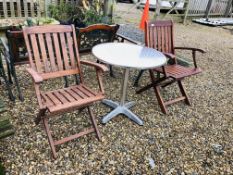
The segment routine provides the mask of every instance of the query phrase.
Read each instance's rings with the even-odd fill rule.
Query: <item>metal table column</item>
[[[102,123],[106,123],[113,118],[120,114],[123,114],[130,119],[140,125],[143,125],[143,121],[128,108],[131,108],[135,103],[134,101],[125,103],[126,98],[127,94],[127,89],[129,74],[130,69],[128,68],[126,68],[124,72],[124,78],[122,84],[121,96],[121,100],[120,103],[115,102],[111,100],[104,99],[103,102],[105,104],[115,109],[108,114],[102,118]]]

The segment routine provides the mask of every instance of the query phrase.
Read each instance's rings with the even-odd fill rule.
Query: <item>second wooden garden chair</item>
[[[36,121],[36,125],[42,120],[54,158],[56,158],[56,151],[55,146],[61,144],[92,132],[96,133],[98,140],[100,136],[95,119],[91,110],[90,105],[104,98],[104,91],[102,83],[102,72],[109,70],[103,65],[87,61],[80,61],[76,39],[75,29],[74,26],[52,25],[47,26],[39,26],[24,28],[23,30],[25,42],[29,57],[30,66],[27,70],[31,75],[34,81],[35,90],[39,106],[39,112]],[[74,111],[75,110],[84,108],[87,107],[93,127],[71,136],[58,140],[54,140],[52,136],[48,122],[50,118],[56,115]],[[43,81],[50,80],[61,77],[74,75],[79,73],[80,79],[80,84],[71,85],[65,88],[56,89],[49,91],[42,91],[41,88]],[[99,85],[99,91],[94,91],[85,85],[83,79],[83,75],[81,65],[91,66],[96,69],[98,83]]]
[[[195,48],[181,47],[174,47],[173,21],[156,21],[146,22],[145,37],[146,46],[153,48],[163,53],[170,59],[168,65],[158,68],[149,71],[151,80],[151,84],[148,85],[141,89],[136,92],[140,93],[153,87],[158,101],[160,106],[163,113],[167,113],[167,106],[174,103],[181,101],[185,101],[186,104],[190,105],[190,102],[183,86],[182,81],[185,78],[203,72],[197,65],[196,58],[196,52],[204,53],[204,51],[200,49]],[[160,87],[165,87],[173,83],[177,83],[180,90],[182,96],[168,101],[164,101],[160,93]],[[175,50],[179,50],[177,49],[191,51],[193,60],[194,67],[185,67],[181,65],[177,64],[177,62],[175,54]],[[157,80],[154,75],[154,71],[159,75]],[[164,76],[160,77],[160,74]]]
[[[91,53],[92,48],[96,45],[99,44],[108,42],[112,42],[114,41],[116,37],[116,33],[119,28],[119,25],[115,25],[99,24],[93,24],[95,25],[91,25],[85,28],[76,28],[77,36],[77,40],[80,54]],[[110,74],[112,77],[114,76],[112,67],[110,64]]]

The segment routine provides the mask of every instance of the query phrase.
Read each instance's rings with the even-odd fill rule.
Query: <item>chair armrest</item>
[[[177,49],[182,50],[186,50],[197,51],[202,53],[206,53],[207,52],[203,50],[198,48],[184,47],[174,47],[175,50],[179,50]]]
[[[101,64],[88,61],[85,61],[81,60],[80,63],[84,65],[95,67],[98,81],[99,87],[101,93],[104,94],[104,90],[102,78],[102,73],[108,71],[108,68],[104,65]]]
[[[95,67],[95,68],[104,72],[108,71],[108,69],[105,65],[97,63],[94,62],[81,60],[80,63],[84,65]]]
[[[26,68],[27,72],[31,75],[35,83],[42,83],[43,81],[43,79],[34,69],[30,68]]]
[[[164,55],[171,60],[174,61],[175,64],[177,64],[177,60],[175,55],[171,53],[169,53],[163,52]],[[168,62],[169,62],[169,61],[168,60]]]
[[[193,59],[194,67],[197,68],[196,55],[196,53],[197,51],[202,53],[206,53],[204,50],[196,48],[182,47],[176,47],[173,49],[178,50],[178,49],[181,50],[191,50],[192,51],[192,55]]]
[[[121,40],[120,41],[120,42],[124,42],[124,40],[125,40],[131,43],[139,45],[143,45],[143,43],[136,41],[130,38],[120,34],[116,34],[116,38]]]
[[[170,59],[176,59],[176,56],[174,54],[163,52],[164,55]]]

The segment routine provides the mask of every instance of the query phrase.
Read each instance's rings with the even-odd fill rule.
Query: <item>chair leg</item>
[[[166,108],[166,106],[160,93],[160,89],[159,85],[155,85],[157,86],[153,86],[155,94],[161,109],[164,114],[167,114],[168,112]],[[150,74],[151,82],[153,83],[155,81],[155,77],[154,76],[153,71],[150,70],[149,72]]]
[[[178,82],[178,84],[180,91],[183,97],[184,95],[185,99],[185,103],[188,105],[192,105],[191,104],[188,97],[186,92],[181,81],[181,80],[176,81]]]
[[[40,109],[39,114],[38,112],[37,116],[35,120],[35,124],[38,125],[42,119],[43,116],[45,115],[46,109]]]
[[[110,76],[114,78],[115,78],[115,74],[114,76],[112,65],[109,65],[110,72]]]
[[[77,74],[75,75],[74,76],[76,84],[77,85],[81,84],[80,83],[80,76]]]
[[[8,62],[6,62],[7,64],[7,68],[8,80],[10,84],[14,84],[13,83],[11,75],[11,71],[10,66]]]
[[[11,90],[11,88],[8,81],[6,76],[4,71],[3,76],[3,78],[6,84],[6,86],[8,93],[9,98],[11,101],[15,101],[15,98]]]
[[[65,86],[65,88],[69,86],[68,80],[67,76],[62,77],[64,78]]]
[[[141,77],[144,72],[144,70],[140,70],[140,71],[136,78],[135,79],[134,83],[133,84],[134,87],[138,87],[139,84],[138,84]]]
[[[1,65],[0,66],[3,68],[0,68],[1,72],[0,70],[0,73],[2,76],[5,82],[8,93],[9,98],[12,102],[13,100],[14,102],[15,98],[11,90],[11,88],[8,80],[7,79],[4,68],[1,62],[0,61]],[[0,82],[1,84],[1,80]]]
[[[92,124],[95,130],[98,140],[101,140],[101,136],[96,123],[95,118],[90,107],[87,107],[88,109],[89,114],[92,122]]]
[[[20,101],[23,101],[24,99],[22,95],[20,87],[18,81],[15,68],[14,65],[11,65],[11,71],[13,72],[11,72],[15,81],[16,86],[18,93]]]
[[[57,156],[55,146],[51,133],[50,128],[49,130],[48,118],[43,118],[43,120],[42,118],[45,129],[48,139],[52,152],[53,156],[53,157],[55,160]]]

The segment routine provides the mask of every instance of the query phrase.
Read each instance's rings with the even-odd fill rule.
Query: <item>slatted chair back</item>
[[[173,27],[173,23],[170,19],[169,21],[148,21],[146,22],[145,39],[146,46],[153,48],[154,48],[159,51],[167,53],[171,53],[174,54],[175,50],[174,52]]]
[[[80,53],[84,53],[91,52],[91,49],[96,45],[101,43],[112,42],[113,42],[116,36],[116,33],[119,28],[119,25],[114,25],[98,24],[94,24],[96,25],[91,25],[85,28],[78,28],[76,29],[77,33],[77,39],[79,50]]]
[[[75,29],[74,26],[62,25],[50,25],[46,26],[37,26],[25,28],[23,29],[24,33],[24,37],[29,57],[30,65],[35,71],[39,73],[44,80],[54,78],[76,74],[80,74],[80,80],[82,83],[82,78],[80,68],[80,63],[78,49],[76,39]]]

